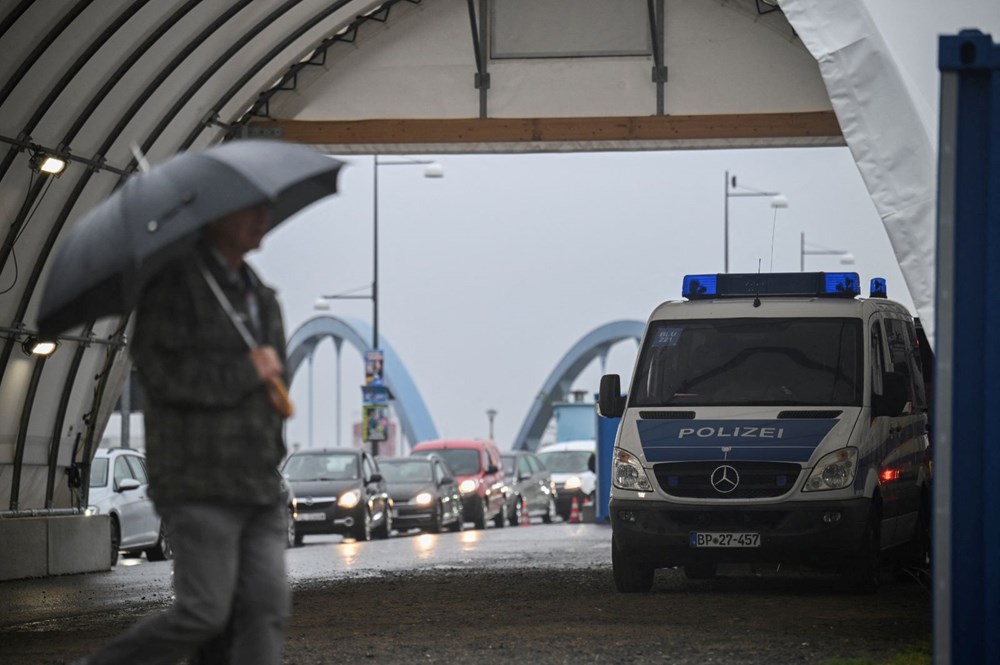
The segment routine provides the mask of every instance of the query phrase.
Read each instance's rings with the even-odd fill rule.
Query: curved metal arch
[[[248,67],[244,73],[211,107],[203,120],[191,131],[181,144],[180,149],[185,150],[189,148],[203,131],[216,119],[221,110],[267,65],[271,63],[280,53],[291,46],[316,24],[325,20],[348,4],[352,0],[338,0],[314,15],[311,20],[305,22],[279,42],[252,66]],[[226,139],[234,138],[235,124],[225,125],[227,130]],[[310,57],[307,62],[297,63],[301,68],[313,63],[314,57]],[[287,73],[276,86],[280,87],[284,83]]]
[[[578,341],[563,357],[546,380],[534,401],[513,443],[513,450],[535,450],[554,412],[553,403],[564,399],[573,382],[586,367],[595,359],[606,355],[611,346],[621,341],[629,339],[640,340],[645,325],[643,321],[623,320],[605,324],[593,330]]]
[[[383,334],[379,340],[385,361],[384,382],[395,398],[395,410],[399,417],[404,436],[412,443],[438,438],[438,433],[421,395],[399,356],[395,352]],[[346,341],[361,353],[369,349],[372,331],[369,324],[355,318],[328,316],[317,316],[303,323],[291,336],[288,341],[287,368],[290,380],[294,378],[296,371],[324,338],[331,337],[335,340]]]

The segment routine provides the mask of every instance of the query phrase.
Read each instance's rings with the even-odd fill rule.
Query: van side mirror
[[[598,400],[598,412],[602,417],[611,418],[617,418],[622,416],[624,412],[626,399],[621,393],[620,375],[616,374],[608,374],[601,377]]]
[[[593,453],[588,457],[587,467],[590,472],[596,473],[596,457]]]
[[[498,472],[498,467],[494,464],[490,464],[487,468],[486,470],[487,474],[494,474]]]
[[[377,472],[372,474],[369,480],[369,483],[378,483],[383,481],[383,477],[379,472],[378,474]]]
[[[883,376],[883,395],[875,397],[873,404],[873,415],[878,416],[896,417],[901,415],[908,400],[908,391],[906,383],[906,378],[903,374],[895,372],[885,372]]]
[[[455,482],[454,478],[446,476],[441,478],[438,485],[443,487],[449,485],[454,484]]]

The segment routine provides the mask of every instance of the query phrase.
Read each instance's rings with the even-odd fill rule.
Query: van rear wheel
[[[652,565],[642,562],[622,551],[613,537],[612,548],[612,556],[613,576],[617,590],[622,593],[645,593],[650,591],[653,585],[655,569]]]

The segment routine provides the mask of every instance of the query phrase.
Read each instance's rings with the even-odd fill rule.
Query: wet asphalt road
[[[611,567],[610,527],[601,525],[556,523],[546,526],[537,520],[531,527],[511,527],[438,534],[415,532],[393,535],[389,540],[360,542],[338,536],[314,536],[306,538],[304,546],[288,550],[286,558],[289,578],[293,588],[327,580],[352,579],[413,570],[441,570],[524,568],[585,568],[597,565]],[[93,614],[117,614],[169,602],[171,595],[171,563],[122,558],[116,568],[106,572],[28,580],[0,582],[0,629]]]

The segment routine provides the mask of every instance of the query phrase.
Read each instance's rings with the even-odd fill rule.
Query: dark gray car
[[[551,523],[556,515],[556,490],[550,473],[543,463],[535,454],[525,451],[514,451],[502,455],[507,492],[507,505],[506,512],[510,525],[519,525],[535,517],[541,517],[544,523]]]
[[[377,538],[388,538],[392,529],[391,503],[386,484],[375,459],[364,450],[352,448],[332,448],[297,452],[289,456],[282,467],[282,473],[291,490],[290,510],[294,525],[293,543],[297,546],[302,544],[304,536],[318,534],[340,534],[364,541],[370,540],[373,535]]]
[[[380,468],[386,480],[393,503],[393,522],[400,531],[410,528],[418,528],[437,533],[446,528],[450,531],[462,531],[464,521],[461,495],[454,475],[443,459],[433,453],[423,457],[380,458]]]

